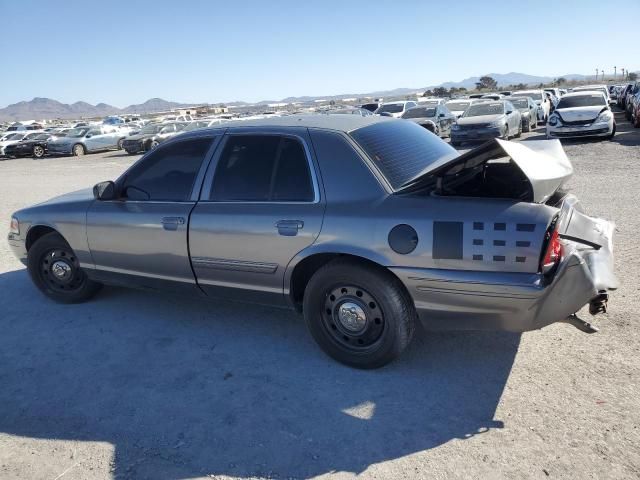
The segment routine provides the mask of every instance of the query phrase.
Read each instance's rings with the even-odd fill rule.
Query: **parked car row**
[[[626,119],[631,121],[636,128],[640,128],[640,81],[614,86],[613,93],[615,96],[617,104],[625,113]]]

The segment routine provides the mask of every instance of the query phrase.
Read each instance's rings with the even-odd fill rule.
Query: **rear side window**
[[[213,139],[209,137],[177,142],[158,149],[147,156],[126,175],[123,186],[123,195],[130,200],[169,201],[189,201],[196,177]]]
[[[274,135],[234,135],[229,137],[217,166],[209,199],[216,201],[254,201],[258,202],[281,201],[309,202],[315,200],[308,159],[302,144],[296,138]]]
[[[352,138],[360,145],[387,180],[394,190],[409,182],[436,164],[440,163],[458,156],[458,152],[439,138],[414,122],[391,121],[376,123],[351,132]]]

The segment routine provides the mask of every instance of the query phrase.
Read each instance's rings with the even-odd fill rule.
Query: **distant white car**
[[[417,100],[419,106],[432,106],[443,105],[446,103],[446,99],[433,97],[419,97]]]
[[[513,92],[511,96],[531,97],[534,101],[538,107],[537,118],[538,116],[538,123],[544,124],[549,117],[551,108],[551,103],[549,99],[542,89],[536,89],[532,90],[522,90]]]
[[[170,116],[165,116],[162,121],[162,123],[173,122],[191,122],[195,119],[190,115],[177,115],[179,116],[172,115],[168,115]]]
[[[561,98],[555,111],[549,118],[546,129],[546,134],[548,139],[557,138],[582,137],[591,136],[612,138],[615,134],[616,128],[615,120],[607,99],[601,90],[595,91],[583,91],[568,93]]]
[[[409,109],[417,106],[417,102],[413,101],[395,101],[393,102],[388,102],[382,103],[378,109],[374,113],[379,115],[390,116],[397,118],[399,118]]]
[[[572,92],[596,91],[601,91],[604,95],[606,99],[608,104],[612,103],[608,87],[605,85],[587,85],[583,86],[580,86],[572,88]]]

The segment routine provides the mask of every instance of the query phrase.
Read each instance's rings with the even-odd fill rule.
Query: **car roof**
[[[512,95],[516,94],[531,93],[540,93],[542,89],[531,89],[527,90],[518,90],[513,92]]]
[[[405,100],[403,101],[397,101],[383,102],[381,105],[401,104],[404,104],[412,100]]]
[[[198,132],[233,128],[256,127],[274,127],[293,128],[297,127],[325,129],[330,130],[341,131],[347,133],[373,124],[392,121],[402,121],[391,117],[371,116],[364,116],[349,114],[335,114],[331,115],[315,114],[301,114],[302,115],[275,116],[264,118],[248,120],[232,120],[211,128],[199,129]]]
[[[561,98],[566,98],[580,96],[591,95],[596,94],[604,96],[604,93],[600,90],[590,90],[584,89],[586,90],[581,90],[567,93]]]

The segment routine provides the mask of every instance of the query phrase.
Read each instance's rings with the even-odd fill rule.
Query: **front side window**
[[[308,160],[302,145],[296,138],[274,135],[234,135],[229,137],[216,168],[210,198],[215,201],[249,201],[256,202],[285,201],[308,202],[313,201],[314,194]]]
[[[131,200],[156,201],[169,201],[180,202],[189,200],[197,174],[212,142],[213,138],[199,138],[186,141],[177,142],[158,149],[149,154],[142,162],[136,165],[125,175],[122,190],[123,197]]]

